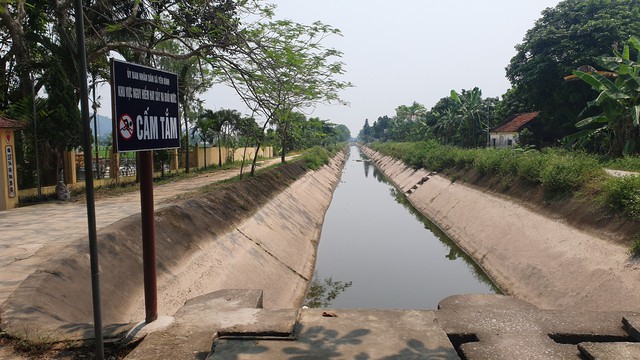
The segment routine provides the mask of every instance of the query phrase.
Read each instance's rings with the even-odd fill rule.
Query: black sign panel
[[[180,127],[178,107],[178,88],[177,75],[148,67],[116,60],[112,60],[112,94],[114,129],[113,136],[116,140],[117,152],[176,148],[180,148]]]

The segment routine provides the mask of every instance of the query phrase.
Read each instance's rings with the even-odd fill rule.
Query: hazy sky
[[[357,135],[367,117],[372,124],[379,116],[393,116],[397,106],[412,104],[415,100],[430,109],[440,99],[449,95],[452,88],[457,91],[479,87],[486,98],[503,95],[510,86],[505,76],[505,68],[515,53],[514,46],[521,43],[526,31],[532,27],[545,8],[556,6],[561,0],[394,0],[269,0],[277,5],[276,16],[307,24],[318,20],[340,29],[343,36],[329,37],[324,44],[342,51],[346,72],[341,79],[351,82],[354,86],[341,92],[341,98],[350,105],[321,105],[304,111],[308,117],[316,117],[348,126],[353,136]],[[249,116],[249,111],[232,89],[218,85],[200,97],[205,100],[205,107],[214,110],[235,109]],[[101,86],[102,105],[99,114],[110,116],[110,98],[108,86]]]
[[[350,106],[321,106],[305,111],[307,115],[347,125],[355,137],[367,118],[372,124],[379,116],[395,114],[395,108],[416,101],[430,108],[440,99],[447,96],[451,90],[471,89],[476,86],[482,90],[484,97],[501,96],[511,86],[505,77],[505,68],[515,53],[514,46],[521,43],[526,32],[540,16],[543,9],[556,6],[560,0],[455,0],[447,1],[425,0],[270,0],[277,5],[276,16],[307,24],[318,20],[340,29],[344,36],[328,39],[325,45],[342,51],[346,70],[344,78],[355,86],[343,91],[341,96]],[[223,108],[237,109],[243,113],[249,112],[232,91],[217,85],[204,96],[206,107],[216,110]]]

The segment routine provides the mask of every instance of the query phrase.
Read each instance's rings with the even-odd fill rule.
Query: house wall
[[[517,146],[518,142],[518,133],[490,133],[490,146],[497,148],[508,147],[512,147]]]

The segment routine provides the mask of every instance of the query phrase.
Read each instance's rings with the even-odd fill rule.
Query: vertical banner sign
[[[178,117],[178,83],[176,74],[122,61],[112,60],[112,89],[114,129],[113,137],[116,141],[117,151],[120,152],[180,148],[180,123]]]
[[[8,175],[8,194],[10,198],[14,198],[16,196],[15,177],[14,159],[13,154],[13,148],[10,146],[6,146],[5,150],[6,152],[7,173]]]

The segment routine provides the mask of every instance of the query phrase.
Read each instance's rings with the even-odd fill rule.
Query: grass
[[[203,174],[214,173],[225,170],[239,169],[243,163],[239,160],[237,161],[225,164],[221,168],[216,165],[211,165],[205,168],[197,169],[192,168],[188,174],[183,171],[175,172],[166,172],[164,176],[158,176],[154,177],[154,185],[161,185],[169,183],[188,179],[199,176]],[[315,147],[302,151],[298,156],[303,159],[308,168],[315,170],[324,165],[329,163],[330,158],[346,146],[346,143],[325,147]],[[95,198],[118,196],[139,190],[139,184],[134,182],[123,183],[118,184],[114,183],[109,185],[96,187],[94,191]],[[242,180],[238,175],[230,178],[203,187],[191,193],[180,195],[180,198],[186,198],[200,193],[207,192],[223,184]],[[20,202],[26,204],[30,204],[49,201],[57,201],[56,194],[48,194],[40,197],[35,196],[21,198]],[[79,201],[84,201],[86,194],[84,189],[76,189],[71,192],[72,199]],[[246,161],[244,165],[246,170],[243,174],[243,178],[247,178],[250,170],[251,161]],[[256,169],[256,175],[280,164],[279,163],[266,167]],[[262,162],[266,159],[259,158]]]
[[[473,169],[482,177],[495,178],[498,182],[523,181],[534,186],[542,187],[548,199],[562,199],[575,196],[585,198],[599,205],[603,205],[611,212],[636,221],[640,221],[640,177],[636,176],[617,178],[607,176],[603,168],[608,167],[630,171],[640,171],[640,157],[627,157],[619,159],[608,159],[585,153],[555,148],[550,148],[539,151],[532,149],[464,149],[439,144],[434,141],[416,143],[378,143],[370,144],[371,148],[384,154],[402,159],[407,164],[414,167],[423,167],[429,170],[438,172],[456,169]]]
[[[5,347],[11,347],[15,353],[21,357],[26,357],[30,359],[95,359],[95,347],[85,341],[59,340],[50,333],[43,333],[35,335],[21,334],[11,335],[4,331],[0,330],[0,346]],[[104,352],[105,358],[113,360],[123,359],[140,343],[138,341],[127,343],[118,341],[116,342],[105,342],[104,347]]]
[[[631,256],[635,258],[640,257],[640,234],[639,234],[634,237],[629,253]]]
[[[434,141],[416,143],[378,143],[368,144],[371,148],[384,154],[401,159],[410,166],[445,173],[451,170],[472,169],[483,178],[488,178],[506,188],[513,182],[522,181],[532,186],[541,187],[550,202],[574,197],[589,203],[598,208],[605,208],[610,214],[634,221],[640,221],[640,176],[611,177],[606,175],[604,168],[640,172],[640,157],[634,156],[612,159],[580,152],[556,148],[550,148],[540,151],[532,149],[464,149],[439,144]],[[630,253],[632,257],[640,257],[640,233],[631,240]],[[456,174],[452,181],[459,180]]]
[[[304,152],[301,156],[301,158],[309,169],[316,170],[325,165],[329,163],[330,157],[329,151],[322,147],[318,146],[311,148]]]

